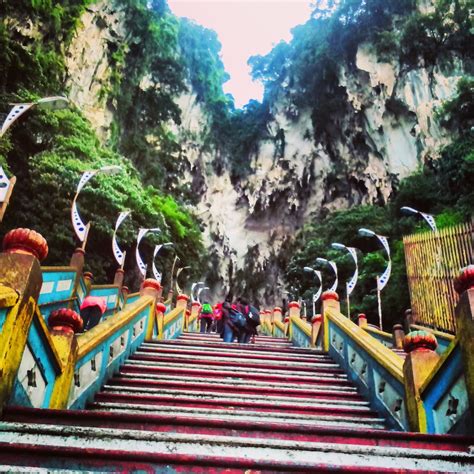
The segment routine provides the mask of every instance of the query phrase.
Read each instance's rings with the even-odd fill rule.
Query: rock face
[[[386,203],[400,179],[415,171],[425,160],[436,159],[438,148],[450,140],[435,118],[436,108],[454,93],[458,80],[463,74],[463,63],[454,56],[449,64],[403,69],[397,61],[385,62],[378,59],[370,44],[361,44],[358,49],[354,66],[342,65],[339,72],[339,80],[346,93],[346,106],[332,122],[330,134],[315,141],[310,109],[295,109],[289,98],[290,94],[283,91],[271,106],[272,120],[268,125],[271,137],[258,144],[258,151],[251,159],[251,172],[248,178],[233,184],[226,168],[217,176],[213,166],[217,152],[205,144],[210,125],[204,109],[192,93],[175,98],[182,111],[182,125],[173,131],[178,134],[188,167],[185,178],[200,201],[195,211],[202,220],[206,239],[211,255],[207,280],[221,298],[231,289],[270,301],[274,290],[280,282],[288,244],[304,223],[325,212],[358,204]],[[107,139],[114,111],[101,100],[101,92],[109,83],[108,45],[112,42],[119,43],[125,35],[120,13],[112,9],[107,1],[100,1],[84,16],[81,27],[70,47],[68,56],[71,96],[97,128],[102,139]],[[266,281],[266,290],[258,285]]]
[[[66,63],[68,74],[69,97],[79,106],[84,114],[91,122],[100,138],[104,141],[109,137],[110,129],[114,116],[114,108],[107,99],[107,92],[110,88],[110,44],[121,45],[126,33],[123,24],[123,15],[108,0],[101,0],[96,3],[91,4],[87,11],[81,18],[81,23],[69,48],[66,55]]]

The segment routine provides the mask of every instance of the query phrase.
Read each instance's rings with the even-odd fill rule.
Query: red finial
[[[461,294],[469,289],[474,288],[474,265],[471,264],[461,269],[460,273],[454,280],[454,288],[457,293]]]
[[[403,348],[406,353],[409,353],[416,350],[430,350],[434,351],[438,344],[436,338],[433,334],[426,331],[421,330],[419,331],[413,331],[406,335],[403,340]]]
[[[295,308],[300,309],[300,304],[298,302],[294,301],[293,301],[289,303],[288,308]]]
[[[185,294],[179,294],[177,297],[177,301],[183,301],[187,302],[189,299],[189,297]]]
[[[51,313],[48,319],[49,327],[53,330],[57,331],[61,331],[68,334],[73,334],[82,331],[83,327],[83,321],[80,315],[71,309],[66,308],[62,308]]]
[[[144,280],[142,285],[143,289],[148,288],[155,289],[156,291],[160,291],[162,287],[161,286],[161,285],[157,280],[149,278],[149,279]]]
[[[339,297],[337,293],[333,291],[326,291],[322,293],[322,301],[332,300],[339,301]]]
[[[322,316],[321,314],[317,314],[313,316],[311,320],[311,323],[314,324],[322,321]]]
[[[3,242],[3,251],[6,253],[13,253],[33,255],[40,261],[44,260],[48,254],[48,246],[46,241],[41,234],[29,229],[23,228],[10,230],[4,237]]]
[[[162,314],[164,314],[166,311],[166,305],[161,302],[160,302],[156,304],[156,311]]]

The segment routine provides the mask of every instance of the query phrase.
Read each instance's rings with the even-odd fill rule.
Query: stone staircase
[[[471,452],[472,438],[395,432],[386,430],[384,422],[369,406],[339,367],[326,354],[313,350],[294,348],[285,340],[263,336],[257,337],[256,345],[223,344],[217,335],[184,334],[177,340],[144,343],[106,384],[86,410],[53,410],[11,407],[4,411],[0,425],[0,471],[81,472],[212,472],[216,473],[257,472],[474,472],[474,456]]]

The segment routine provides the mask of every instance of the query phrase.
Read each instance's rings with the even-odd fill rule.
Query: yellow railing
[[[410,291],[412,314],[413,321],[417,323],[453,333],[456,331],[454,314],[454,310],[459,298],[454,289],[453,280],[458,274],[460,269],[473,262],[474,254],[473,242],[474,230],[474,223],[470,223],[447,228],[436,232],[426,232],[405,237],[404,241],[408,283]]]

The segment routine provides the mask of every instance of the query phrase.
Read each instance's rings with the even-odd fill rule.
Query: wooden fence
[[[429,231],[404,237],[404,242],[408,281],[410,292],[412,315],[414,322],[444,331],[456,333],[454,310],[458,300],[458,296],[453,287],[453,280],[459,273],[460,269],[474,262],[474,247],[473,243],[474,229],[474,222],[443,229],[436,232]]]

